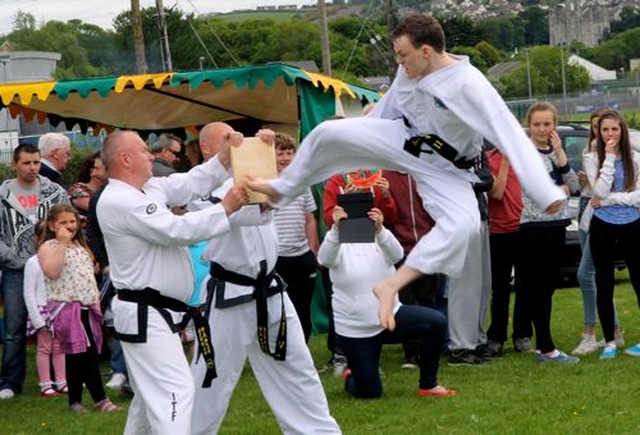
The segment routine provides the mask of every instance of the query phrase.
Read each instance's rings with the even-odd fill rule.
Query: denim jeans
[[[589,238],[589,234],[583,230],[579,230],[578,234],[580,243],[582,250],[582,255],[577,274],[577,278],[581,289],[583,302],[583,316],[585,328],[594,328],[596,325],[596,305],[597,293],[595,277],[595,269],[591,253]],[[617,312],[614,305],[614,327],[617,328],[619,327]]]
[[[121,373],[127,376],[127,372],[124,355],[121,344],[120,340],[114,338],[111,342],[110,366],[114,373]]]
[[[339,336],[352,374],[345,382],[345,388],[351,395],[361,398],[379,398],[382,394],[382,387],[379,370],[379,362],[382,344],[399,343],[405,340],[416,338],[420,340],[420,349],[419,358],[420,372],[419,387],[423,389],[429,389],[438,385],[437,376],[447,325],[447,320],[443,314],[433,309],[415,305],[402,305],[395,315],[396,327],[394,331],[384,330],[375,336],[358,338]]]
[[[16,393],[21,393],[26,374],[26,333],[27,311],[24,299],[23,288],[24,272],[20,270],[3,270],[1,286],[4,302],[4,315],[5,335],[3,347],[0,389],[10,388]]]

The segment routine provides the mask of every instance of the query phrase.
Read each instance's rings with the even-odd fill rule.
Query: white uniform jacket
[[[551,182],[539,156],[523,129],[499,95],[480,71],[473,67],[466,56],[449,55],[458,61],[429,74],[420,80],[410,79],[401,65],[398,69],[397,76],[391,87],[369,115],[373,117],[391,119],[405,117],[411,126],[411,134],[436,134],[458,151],[459,155],[469,158],[479,155],[484,137],[508,157],[518,176],[523,188],[532,193],[532,197],[536,203],[545,207],[557,200],[566,197],[560,189]]]
[[[261,212],[259,205],[250,204],[244,206],[229,217],[230,228],[228,232],[219,235],[210,241],[202,257],[219,264],[226,270],[254,279],[258,277],[260,270],[260,262],[265,259],[267,263],[267,273],[273,270],[277,261],[278,253],[276,228],[273,222],[273,211]],[[225,300],[252,293],[254,288],[229,283],[225,283]],[[213,197],[222,198],[233,185],[232,180],[228,180],[223,186],[212,193]]]
[[[338,231],[333,229],[327,233],[319,249],[318,260],[322,265],[329,268],[333,289],[332,302],[333,314],[336,332],[342,336],[358,338],[375,336],[383,330],[379,323],[378,314],[379,302],[372,291],[373,286],[378,282],[391,276],[395,271],[394,265],[402,259],[404,252],[402,246],[393,234],[388,229],[384,228],[376,237],[374,243],[340,243]],[[396,294],[394,313],[399,309],[400,305]]]
[[[167,177],[153,177],[146,183],[141,191],[122,181],[110,179],[97,205],[97,214],[110,262],[110,276],[115,288],[135,290],[151,287],[166,296],[185,302],[189,301],[194,289],[194,277],[188,245],[209,238],[229,230],[229,223],[224,208],[219,204],[200,211],[179,216],[172,213],[169,207],[186,204],[196,198],[205,195],[229,178],[229,174],[216,158],[183,174],[173,174]],[[120,333],[136,333],[138,328],[136,316],[137,304],[121,302],[131,307],[130,316],[122,313],[114,319],[116,330]]]

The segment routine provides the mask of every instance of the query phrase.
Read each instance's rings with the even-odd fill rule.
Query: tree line
[[[477,21],[462,16],[439,17],[448,39],[447,44],[451,52],[468,55],[474,65],[484,72],[497,63],[512,60],[522,61],[521,66],[495,83],[504,97],[527,97],[529,82],[535,97],[562,92],[561,70],[565,68],[565,84],[568,92],[588,90],[589,80],[584,68],[566,64],[570,53],[575,53],[607,69],[627,69],[629,58],[640,57],[640,13],[626,7],[619,21],[613,23],[604,43],[592,48],[576,42],[565,48],[548,46],[548,12],[532,5],[517,16]],[[165,12],[174,69],[183,71],[203,68],[224,68],[278,61],[312,60],[321,65],[319,25],[302,12],[292,19],[280,20],[261,18],[233,21],[225,17],[197,18],[173,7]],[[56,79],[92,77],[133,73],[135,64],[131,12],[125,9],[113,21],[113,31],[77,20],[37,23],[33,15],[20,11],[12,18],[12,31],[0,38],[0,42],[9,41],[13,50],[35,50],[59,52],[63,56],[54,75]],[[334,76],[356,83],[363,77],[387,75],[390,43],[385,18],[379,9],[370,17],[354,15],[340,16],[329,20],[329,36]],[[146,56],[149,72],[162,71],[162,64],[156,7],[141,9]]]

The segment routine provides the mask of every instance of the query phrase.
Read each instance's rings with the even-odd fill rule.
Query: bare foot
[[[379,302],[379,320],[382,327],[391,331],[395,329],[395,322],[393,308],[394,308],[396,291],[387,281],[382,281],[374,286],[373,291]]]
[[[275,204],[281,199],[282,195],[273,188],[269,182],[269,180],[249,174],[246,174],[246,187],[257,192],[261,193],[266,194],[271,204]]]

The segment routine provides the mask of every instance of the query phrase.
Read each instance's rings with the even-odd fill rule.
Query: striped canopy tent
[[[35,119],[42,123],[47,119],[54,127],[63,122],[68,130],[78,126],[83,133],[91,129],[95,135],[104,129],[109,132],[116,128],[137,130],[144,136],[152,132],[171,131],[184,137],[186,132],[195,133],[198,128],[209,122],[218,121],[276,128],[305,136],[314,126],[331,116],[341,113],[344,107],[361,109],[362,105],[379,99],[378,93],[345,82],[284,64],[270,64],[260,66],[164,73],[24,83],[0,84],[0,108],[6,107],[14,118],[20,114],[28,121]]]

